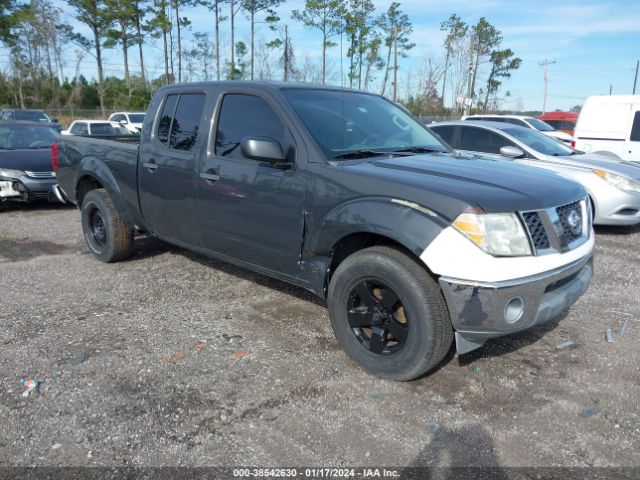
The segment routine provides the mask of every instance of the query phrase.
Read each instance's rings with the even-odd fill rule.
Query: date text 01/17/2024
[[[401,475],[397,470],[382,468],[304,468],[300,469],[290,468],[237,468],[233,469],[233,478],[309,478],[313,479],[320,478],[397,478]]]

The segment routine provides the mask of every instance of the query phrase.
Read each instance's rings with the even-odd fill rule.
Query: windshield
[[[131,123],[143,123],[145,115],[146,114],[129,114],[129,119]]]
[[[57,138],[57,134],[56,130],[50,127],[46,127],[14,125],[8,126],[0,126],[0,150],[36,149],[43,148],[50,148]]]
[[[44,112],[38,111],[15,110],[13,113],[13,118],[16,120],[32,121],[51,122],[51,120]]]
[[[534,128],[539,131],[553,131],[555,130],[552,126],[548,124],[543,121],[536,118],[527,118],[526,121]]]
[[[385,152],[410,148],[419,148],[427,150],[448,151],[446,147],[429,132],[425,126],[418,122],[394,104],[376,95],[328,90],[289,89],[282,92],[328,159],[344,157],[346,153],[364,150]]]
[[[522,128],[504,128],[503,131],[508,134],[514,137],[529,147],[545,155],[558,156],[566,156],[571,155],[576,152],[573,148],[568,147],[556,140],[535,130]]]

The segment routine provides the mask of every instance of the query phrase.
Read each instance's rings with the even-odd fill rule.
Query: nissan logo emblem
[[[575,235],[579,234],[582,229],[582,225],[581,216],[578,211],[574,209],[575,210],[571,210],[567,216],[567,222],[570,228],[570,231]]]

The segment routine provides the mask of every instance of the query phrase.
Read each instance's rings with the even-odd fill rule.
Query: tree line
[[[67,0],[74,23],[64,20],[63,11],[48,0],[0,0],[0,42],[9,60],[7,68],[0,72],[0,104],[22,107],[72,107],[109,109],[124,108],[145,109],[153,91],[163,85],[182,81],[236,79],[276,79],[321,83],[336,83],[381,94],[402,102],[416,114],[460,112],[464,108],[484,111],[498,108],[502,98],[499,94],[501,85],[522,63],[512,50],[502,46],[503,39],[499,30],[483,17],[476,24],[468,24],[454,13],[440,27],[445,34],[441,58],[414,59],[412,70],[403,72],[407,85],[402,95],[398,78],[402,60],[410,55],[417,45],[412,40],[414,26],[398,2],[392,2],[385,12],[377,12],[372,0],[306,0],[304,8],[293,11],[290,18],[281,19],[279,11],[285,0]],[[301,55],[289,33],[289,22],[298,22],[318,37],[322,53],[320,61]],[[195,6],[205,7],[211,12],[212,32],[192,32],[190,17]],[[162,73],[150,76],[143,46],[152,41],[162,52]],[[104,52],[110,48],[121,51],[121,76],[105,76]],[[81,62],[89,57],[95,64],[97,78],[89,80],[79,74]],[[238,39],[237,26],[241,20],[248,22],[248,39]],[[267,38],[255,36],[259,26],[266,26]],[[330,55],[340,43],[341,60]],[[71,66],[68,53],[70,44],[76,53]],[[81,24],[87,35],[80,34],[75,24]]]

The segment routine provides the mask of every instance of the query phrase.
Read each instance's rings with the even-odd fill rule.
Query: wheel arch
[[[332,275],[341,262],[350,255],[362,249],[377,245],[391,246],[400,250],[418,262],[432,275],[434,275],[419,257],[431,242],[449,223],[445,218],[427,208],[407,201],[388,198],[370,198],[346,203],[332,210],[306,240],[302,258],[313,264],[311,283],[312,290],[326,298],[327,289]]]
[[[124,223],[132,227],[134,226],[133,220],[125,204],[118,184],[115,178],[107,166],[99,159],[95,157],[84,157],[80,163],[78,177],[75,188],[76,202],[81,207],[84,196],[90,191],[95,189],[102,188],[107,192]]]

